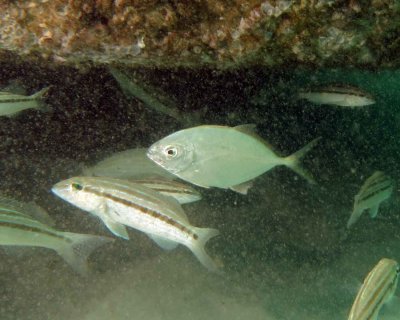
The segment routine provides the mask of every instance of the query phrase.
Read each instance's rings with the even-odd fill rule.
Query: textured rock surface
[[[134,66],[140,65],[170,67],[187,66],[191,67],[208,66],[223,68],[254,65],[276,66],[289,63],[323,65],[399,65],[400,60],[396,53],[400,48],[398,32],[400,25],[400,3],[395,0],[351,0],[347,1],[313,0],[273,0],[261,1],[253,0],[243,1],[223,0],[171,1],[151,0],[116,0],[62,1],[56,0],[8,1],[0,0],[0,11],[2,15],[0,22],[0,49],[12,51],[24,56],[50,58],[53,62],[74,64],[91,61],[95,63],[122,63]]]

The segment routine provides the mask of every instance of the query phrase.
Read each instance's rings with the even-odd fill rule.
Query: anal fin
[[[246,195],[247,195],[248,191],[253,185],[253,180],[252,180],[233,186],[230,187],[230,189],[241,194]]]
[[[379,204],[372,206],[369,210],[369,214],[371,218],[375,218],[377,216],[379,208]]]
[[[158,246],[165,250],[171,250],[175,249],[178,245],[178,243],[164,238],[162,237],[151,234],[147,234],[153,241],[157,243]]]

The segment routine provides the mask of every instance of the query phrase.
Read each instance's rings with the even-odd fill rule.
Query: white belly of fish
[[[190,226],[171,218],[170,218],[150,209],[136,209],[123,204],[113,202],[109,201],[107,206],[109,210],[108,214],[111,219],[119,223],[141,231],[145,233],[155,235],[190,247],[193,240],[194,233]]]

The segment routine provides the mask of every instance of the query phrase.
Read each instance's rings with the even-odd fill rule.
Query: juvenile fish
[[[52,249],[56,251],[77,272],[84,275],[87,271],[86,259],[95,249],[113,240],[105,237],[59,231],[41,222],[33,217],[43,215],[43,209],[33,204],[22,203],[12,199],[0,197],[0,246],[18,246],[41,247]]]
[[[378,263],[369,273],[365,279],[362,286],[359,291],[352,306],[348,319],[349,320],[376,320],[380,310],[384,304],[388,302],[393,296],[396,289],[400,270],[397,262],[391,259],[383,258]]]
[[[143,178],[155,176],[167,179],[174,179],[175,177],[167,171],[158,166],[148,159],[146,155],[147,149],[143,148],[137,148],[133,149],[130,149],[120,152],[115,153],[99,162],[96,165],[83,169],[83,175],[88,176],[104,176],[127,179],[134,178]]]
[[[176,200],[165,196],[147,187],[129,181],[104,177],[75,177],[60,182],[53,186],[52,191],[66,201],[100,218],[112,233],[125,239],[129,239],[125,225],[145,233],[163,248],[169,250],[175,248],[179,243],[189,248],[202,264],[211,271],[218,271],[218,268],[213,260],[209,257],[204,248],[207,241],[220,233],[216,229],[200,228],[192,226],[182,208]]]
[[[393,191],[393,180],[382,172],[377,170],[372,176],[367,179],[361,188],[359,192],[355,197],[353,211],[348,221],[347,226],[348,228],[352,225],[359,219],[361,215],[365,210],[369,210],[369,213],[372,218],[376,218],[379,208],[379,204],[390,197]]]
[[[300,165],[300,161],[308,151],[316,145],[318,139],[314,140],[297,152],[287,157],[279,157],[263,139],[254,133],[254,125],[245,125],[233,127],[210,125],[203,125],[176,132],[156,142],[148,149],[147,156],[161,167],[180,178],[193,184],[206,188],[210,187],[229,188],[241,193],[246,193],[251,180],[279,165],[284,165],[289,167],[312,183],[312,179]]]
[[[301,89],[298,93],[298,98],[307,100],[315,104],[323,105],[323,104],[340,106],[347,107],[360,107],[375,104],[375,99],[369,94],[356,87],[345,85],[333,85],[308,90],[306,89]]]
[[[172,180],[167,180],[159,178],[149,178],[140,180],[136,179],[130,181],[144,186],[160,193],[165,196],[171,197],[177,200],[180,204],[184,204],[193,202],[197,201],[201,199],[201,195],[193,188],[185,184]]]
[[[46,94],[50,87],[47,87],[34,94],[29,96],[17,94],[6,91],[0,91],[0,116],[6,116],[11,117],[16,115],[22,111],[28,109],[37,109],[43,111],[48,111],[49,109],[42,100],[43,96]]]

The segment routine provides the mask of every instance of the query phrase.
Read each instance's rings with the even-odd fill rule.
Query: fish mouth
[[[146,154],[148,158],[157,164],[161,166],[162,166],[163,162],[161,155],[160,157],[159,149],[156,145],[152,145],[147,151]]]
[[[53,193],[58,196],[62,198],[63,198],[66,193],[66,192],[70,190],[70,183],[67,181],[63,181],[56,183],[51,189],[52,193]]]

